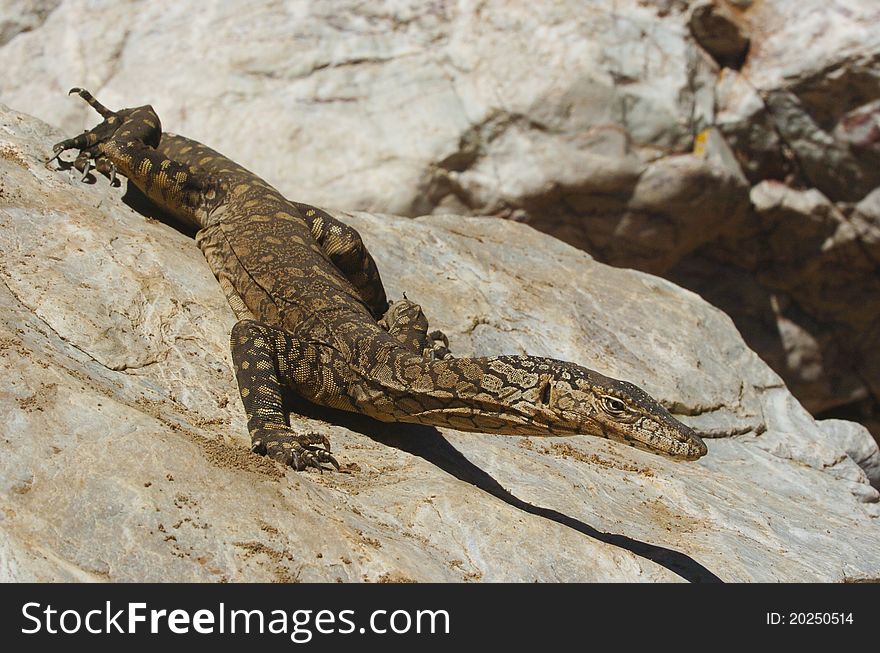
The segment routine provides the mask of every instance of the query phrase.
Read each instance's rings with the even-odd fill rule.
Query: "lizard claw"
[[[449,341],[447,336],[441,330],[436,330],[427,334],[428,341],[431,343],[431,347],[425,351],[431,360],[442,360],[454,358],[449,349]]]
[[[323,475],[324,468],[321,463],[324,462],[323,450],[312,450],[302,449],[304,450],[291,452],[291,459],[288,463],[298,471],[302,471],[309,467],[314,467]]]
[[[88,176],[91,168],[91,160],[87,158],[85,160],[83,172],[81,179],[82,182],[84,182]]]
[[[307,448],[309,453],[310,453],[322,463],[329,462],[338,470],[341,468],[335,458],[330,453],[329,448],[319,448],[313,445],[309,445]]]
[[[53,156],[46,161],[46,165],[51,164],[55,159],[60,159],[60,155],[67,149],[68,149],[63,141],[53,145],[52,149],[53,151]]]
[[[428,339],[432,341],[437,341],[442,342],[443,346],[448,348],[449,344],[448,338],[445,333],[439,330],[435,330],[427,334]]]
[[[324,470],[317,458],[310,452],[305,452],[302,456],[305,462],[303,468],[308,467],[313,467],[317,469],[321,475]]]
[[[340,467],[338,462],[330,453],[330,442],[326,435],[312,432],[306,433],[298,433],[289,427],[259,428],[252,432],[252,444],[251,448],[255,453],[267,455],[285,465],[288,465],[301,472],[311,466],[323,473],[324,469],[323,463],[331,463],[338,471]]]

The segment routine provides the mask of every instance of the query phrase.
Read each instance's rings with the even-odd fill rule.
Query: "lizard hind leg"
[[[158,145],[161,135],[161,125],[154,111],[148,106],[112,111],[99,102],[85,89],[73,88],[69,93],[77,93],[105,119],[98,125],[74,137],[61,141],[53,146],[53,156],[49,162],[59,157],[62,152],[72,149],[80,150],[78,160],[84,161],[84,153],[97,162],[103,153],[102,145],[111,140],[122,127],[125,139],[136,139],[154,148]],[[110,170],[109,161],[102,166]]]
[[[376,265],[357,230],[337,219],[321,209],[300,203],[293,202],[309,226],[312,236],[337,269],[342,273],[356,290],[375,318],[379,319],[388,309],[386,294]]]
[[[88,92],[78,90],[81,96],[106,118],[91,130],[53,145],[56,159],[64,150],[75,149],[80,150],[77,166],[86,178],[93,159],[98,172],[105,172],[113,181],[117,173],[123,175],[153,202],[162,207],[182,222],[202,226],[211,207],[216,206],[222,196],[222,184],[211,175],[200,173],[185,162],[172,159],[157,149],[162,136],[160,120],[150,105],[111,111],[99,103]]]
[[[81,165],[85,165],[85,161],[95,157],[98,153],[97,146],[111,137],[121,125],[124,120],[123,112],[114,112],[108,109],[94,98],[88,91],[78,88],[72,88],[68,94],[77,93],[105,119],[102,123],[74,137],[61,141],[53,146],[54,155],[49,162],[60,156],[65,150],[74,149],[81,150],[76,162],[82,162],[76,168],[82,172]],[[83,156],[88,151],[88,157]]]
[[[83,174],[83,182],[87,177],[93,162],[96,170],[109,178],[111,186],[116,184],[116,166],[100,150],[97,145],[105,134],[95,134],[94,139],[96,144],[85,149],[81,149],[74,163],[74,167]],[[76,93],[102,116],[110,127],[118,126],[120,122],[117,112],[110,110],[96,99],[90,92],[82,88],[74,87],[69,90],[68,95]]]

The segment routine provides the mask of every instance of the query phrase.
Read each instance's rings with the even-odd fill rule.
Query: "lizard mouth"
[[[696,460],[707,454],[708,450],[706,445],[700,437],[694,433],[689,435],[688,440],[671,439],[666,442],[664,447],[660,450],[653,448],[648,449],[653,453],[658,453],[674,459],[685,460]]]
[[[609,428],[605,427],[603,435],[608,438],[650,453],[678,460],[696,460],[707,454],[708,448],[701,438],[691,429],[680,422],[675,429],[671,432],[664,428],[636,433],[624,429],[618,424],[613,425]]]
[[[691,460],[696,460],[707,454],[708,450],[707,446],[700,440],[698,444],[694,443],[686,445],[683,452],[679,454],[672,454],[672,457],[680,459]]]
[[[682,452],[678,457],[690,460],[695,460],[700,458],[708,453],[707,446],[701,437],[692,429],[682,424],[680,427],[684,434],[683,439],[678,440],[678,447]]]
[[[670,440],[660,447],[642,442],[638,441],[613,438],[614,440],[652,454],[659,455],[669,459],[690,461],[697,460],[705,455],[708,450],[706,446],[702,441],[688,443],[676,440]]]

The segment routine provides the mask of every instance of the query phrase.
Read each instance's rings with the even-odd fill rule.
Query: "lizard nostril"
[[[551,400],[551,384],[549,380],[546,380],[541,390],[540,396],[539,398],[541,403],[545,405],[549,405]]]

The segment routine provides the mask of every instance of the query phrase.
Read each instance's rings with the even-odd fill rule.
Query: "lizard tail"
[[[76,87],[70,89],[68,95],[76,93],[98,112],[102,117],[106,119],[116,114],[107,108],[94,98],[94,96],[87,90]]]

